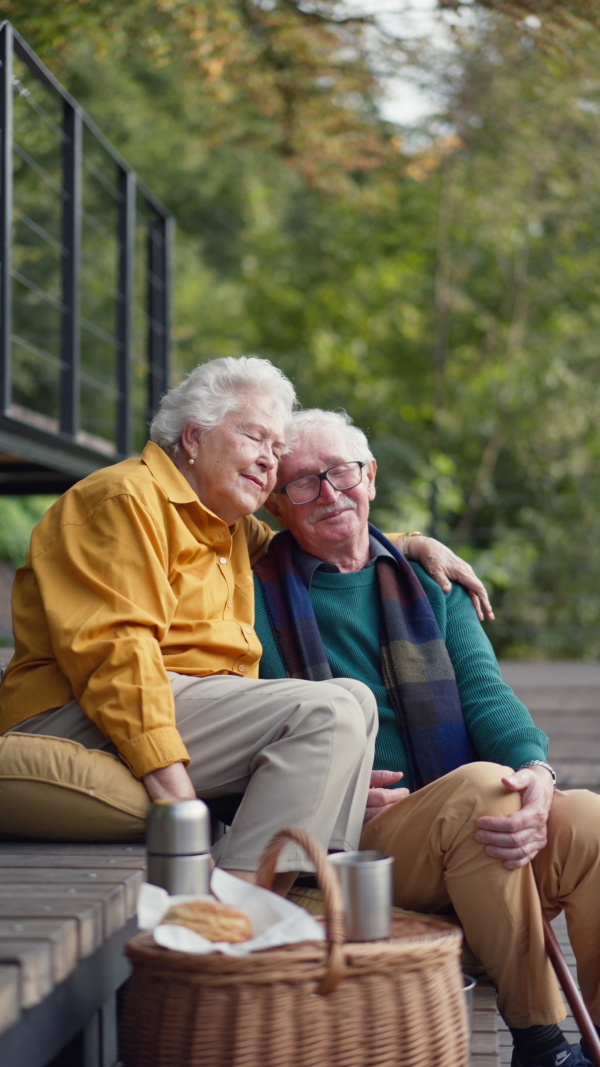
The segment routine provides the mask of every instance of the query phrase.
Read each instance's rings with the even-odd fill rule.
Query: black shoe
[[[582,1052],[580,1045],[569,1045],[540,1056],[531,1067],[594,1067]],[[513,1050],[511,1067],[523,1067],[522,1063],[519,1059],[515,1048]]]

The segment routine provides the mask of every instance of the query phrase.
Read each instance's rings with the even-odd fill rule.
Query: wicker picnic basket
[[[461,931],[431,919],[395,916],[391,940],[369,943],[346,943],[339,887],[319,845],[306,832],[289,828],[278,833],[266,848],[257,874],[260,885],[271,888],[278,854],[290,840],[302,845],[313,862],[324,899],[327,940],[289,945],[234,958],[217,954],[193,955],[165,949],[155,944],[150,934],[136,935],[125,948],[134,970],[126,991],[121,1030],[121,1056],[126,1067],[399,1067],[468,1067],[469,1039],[460,965]]]

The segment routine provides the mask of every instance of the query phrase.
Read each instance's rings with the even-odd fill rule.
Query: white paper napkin
[[[171,924],[161,924],[161,919],[171,906],[185,901],[210,898],[199,896],[171,896],[163,889],[145,882],[141,887],[138,902],[138,924],[140,929],[151,930],[155,941],[163,947],[196,954],[219,952],[232,956],[244,956],[250,952],[285,944],[326,939],[324,927],[302,908],[274,893],[247,883],[216,867],[211,876],[211,892],[219,901],[240,907],[252,921],[254,935],[252,939],[241,943],[212,942],[182,926]]]

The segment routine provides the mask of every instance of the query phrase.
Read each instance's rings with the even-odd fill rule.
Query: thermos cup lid
[[[208,851],[210,847],[210,825],[209,812],[205,803],[199,799],[186,799],[182,800],[166,799],[154,802],[150,808],[147,821],[146,846],[149,853],[163,855],[191,855]]]

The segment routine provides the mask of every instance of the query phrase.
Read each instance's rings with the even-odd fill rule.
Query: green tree
[[[450,51],[382,37],[385,28],[334,3],[133,0],[131,4],[0,0],[3,11],[176,214],[178,227],[175,285],[175,376],[212,356],[252,351],[272,359],[294,379],[304,405],[343,406],[369,431],[381,466],[375,519],[389,528],[431,527],[472,558],[494,589],[499,621],[489,631],[499,650],[509,655],[596,655],[600,638],[598,565],[594,556],[600,499],[596,408],[598,288],[596,223],[600,190],[597,156],[600,92],[593,31],[584,20],[586,0],[555,4],[511,1],[482,4],[493,12],[455,21]],[[378,117],[376,69],[388,72],[406,55],[444,96],[446,106],[409,139]],[[446,2],[440,6],[455,12],[465,5]]]

